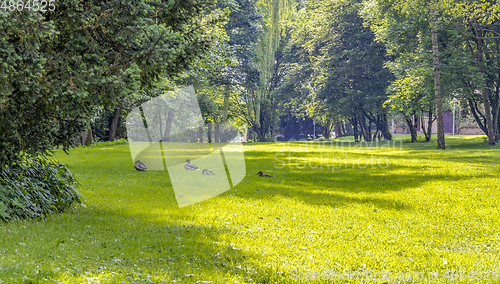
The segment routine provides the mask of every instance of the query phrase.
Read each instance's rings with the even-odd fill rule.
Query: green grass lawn
[[[451,277],[461,278],[466,282],[482,282],[487,278],[500,283],[500,147],[488,147],[482,136],[447,136],[447,150],[437,151],[435,143],[399,143],[408,136],[398,136],[394,142],[368,145],[350,142],[352,137],[335,142],[246,144],[244,148],[247,170],[247,177],[232,189],[216,197],[194,205],[178,208],[168,173],[157,171],[138,172],[134,169],[127,145],[96,148],[76,148],[68,155],[58,151],[57,158],[66,164],[82,184],[83,204],[74,206],[70,211],[35,221],[31,220],[0,224],[0,283],[54,283],[192,283],[298,283],[314,276],[328,282],[343,274],[346,283],[365,283],[366,277],[356,279],[345,274],[360,275],[361,271],[382,273],[394,284],[406,272],[406,283],[422,283],[429,279],[429,272],[439,271],[438,282],[455,283]],[[259,169],[277,178],[263,178],[256,175]]]

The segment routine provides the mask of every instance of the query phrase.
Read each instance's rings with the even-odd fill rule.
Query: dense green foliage
[[[444,0],[430,2],[419,0],[406,1],[364,0],[363,17],[376,35],[377,39],[384,43],[391,57],[388,63],[396,76],[390,91],[391,97],[389,103],[405,117],[410,129],[415,128],[415,122],[408,118],[412,116],[417,121],[425,112],[431,117],[439,113],[437,107],[439,103],[432,87],[436,77],[436,65],[433,69],[432,49],[435,44],[431,44],[432,26],[437,34],[436,50],[439,50],[439,66],[442,79],[441,87],[444,106],[452,100],[460,100],[465,112],[474,117],[477,124],[489,137],[489,144],[494,145],[496,140],[500,139],[500,125],[499,90],[498,86],[499,70],[498,50],[500,42],[499,30],[500,8],[498,1],[466,1]]]
[[[290,2],[258,1],[258,10],[262,15],[262,33],[259,38],[255,55],[252,59],[259,75],[259,85],[243,85],[234,93],[240,97],[242,120],[257,134],[260,141],[279,135],[290,137],[291,116],[312,118],[321,125],[327,138],[334,127],[337,135],[343,135],[345,122],[352,125],[354,133],[369,141],[381,136],[388,140],[392,138],[389,129],[390,116],[399,115],[407,122],[415,142],[420,118],[429,117],[428,124],[421,128],[425,133],[426,141],[430,141],[432,121],[438,121],[438,148],[444,148],[443,110],[454,101],[460,101],[461,112],[474,118],[479,127],[489,135],[490,144],[494,145],[494,138],[499,136],[500,117],[497,58],[499,38],[498,34],[499,4],[494,1],[459,1],[445,0],[432,2],[417,0],[404,2],[388,0],[315,0]]]
[[[120,1],[64,0],[55,2],[55,11],[35,12],[25,10],[18,12],[0,11],[0,134],[0,167],[21,162],[26,155],[45,154],[58,145],[68,148],[98,108],[107,108],[113,106],[142,87],[149,87],[162,76],[173,76],[186,69],[194,59],[208,49],[211,40],[206,31],[219,22],[219,15],[205,17],[203,11],[213,3],[209,0],[175,1]]]
[[[77,189],[78,184],[64,164],[57,164],[56,162],[47,160],[43,158],[33,158],[28,160],[26,164],[22,165],[16,165],[6,168],[0,172],[0,220],[5,221],[10,221],[25,218],[36,218],[43,217],[52,212],[60,212],[66,209],[75,202],[80,202],[80,195]]]
[[[238,103],[239,96],[238,89],[251,88],[259,79],[258,71],[253,61],[255,54],[254,46],[261,31],[258,25],[261,16],[257,13],[256,2],[249,0],[240,0],[236,1],[219,1],[211,8],[215,11],[220,10],[228,12],[225,24],[219,29],[212,32],[217,35],[217,40],[213,42],[210,51],[189,70],[184,78],[178,82],[184,85],[191,84],[195,86],[197,96],[205,123],[215,123],[216,131],[219,124],[229,122],[235,124],[241,124],[241,110]]]
[[[289,88],[297,96],[295,104],[300,106],[308,103],[310,107],[310,115],[327,124],[341,120],[349,120],[354,127],[354,134],[357,140],[358,135],[363,136],[365,141],[371,141],[374,134],[381,133],[386,140],[391,140],[391,135],[388,128],[387,110],[382,106],[387,98],[386,89],[392,78],[391,74],[384,64],[387,59],[384,45],[374,41],[374,34],[369,28],[365,27],[362,19],[359,15],[361,7],[360,1],[338,1],[306,1],[306,8],[302,9],[298,14],[295,26],[292,32],[296,47],[291,47],[290,52],[296,53],[293,57],[295,61],[283,85],[283,89]],[[375,125],[373,134],[371,124]]]
[[[289,20],[293,9],[293,1],[289,0],[260,0],[258,3],[258,11],[263,15],[261,23],[263,31],[259,36],[256,51],[255,63],[258,68],[259,74],[259,79],[256,85],[243,94],[243,99],[246,107],[241,109],[247,123],[258,136],[259,141],[264,141],[268,132],[272,138],[276,129],[279,113],[275,111],[278,109],[279,101],[274,91],[281,79],[283,74],[282,66],[283,62],[280,50],[282,47],[285,34],[285,21]]]
[[[92,144],[88,146],[84,145],[78,147],[87,148],[95,148],[111,146],[117,145],[126,144],[128,143],[127,139],[120,138],[113,141],[101,141],[93,143]]]

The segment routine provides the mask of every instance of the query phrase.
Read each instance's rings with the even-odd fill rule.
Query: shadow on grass
[[[158,284],[180,279],[189,282],[234,278],[244,282],[258,274],[262,277],[266,272],[245,269],[246,260],[258,258],[223,240],[233,231],[211,219],[198,220],[197,204],[179,210],[167,171],[138,172],[133,168],[128,150],[122,146],[99,151],[99,155],[85,149],[74,151],[71,156],[66,156],[65,163],[77,176],[82,185],[85,207],[78,205],[66,214],[53,215],[42,221],[29,221],[7,224],[4,229],[0,224],[0,273],[14,282],[36,283],[46,281],[82,283],[96,281],[108,283],[129,283],[144,279]]]
[[[271,193],[288,198],[297,198],[303,202],[314,205],[343,206],[347,204],[373,204],[374,207],[403,209],[407,210],[412,208],[409,204],[383,197],[384,193],[400,192],[437,181],[466,181],[478,175],[475,171],[463,172],[459,175],[447,172],[453,169],[448,166],[436,165],[433,161],[440,158],[442,162],[454,163],[460,168],[460,157],[443,155],[444,151],[416,150],[415,144],[403,146],[402,150],[354,147],[333,149],[327,147],[319,148],[299,148],[300,151],[290,152],[283,151],[283,143],[270,143],[265,152],[250,146],[246,147],[245,156],[247,163],[247,177],[234,189],[246,192],[246,198],[254,199],[267,198]],[[116,176],[109,182],[110,188],[106,193],[125,200],[129,200],[134,193],[142,199],[132,203],[140,205],[142,200],[155,198],[155,202],[162,203],[166,202],[175,208],[174,196],[168,173],[164,171],[151,171],[140,173],[135,171],[131,164],[124,170],[123,163],[130,155],[126,149],[122,149],[127,158],[115,159],[112,151],[106,161],[106,169],[101,168],[91,169],[74,167],[79,172],[86,172],[87,176],[102,175],[102,171],[111,168],[110,172]],[[479,157],[473,153],[469,155],[467,162],[474,166],[483,159],[492,164],[495,164],[495,157]],[[95,197],[97,203],[102,203],[98,197],[99,192],[92,196],[92,186],[95,186],[95,181],[88,181],[86,196]],[[256,176],[257,171],[261,171],[276,175],[276,179],[267,179]],[[283,161],[279,162],[275,156],[283,153],[292,155],[292,162],[280,157]],[[399,164],[384,164],[384,157]],[[484,173],[480,176],[484,178],[494,177],[491,173]],[[325,164],[321,159],[322,150],[325,155]],[[114,202],[113,206],[120,206],[120,202]],[[224,194],[229,195],[234,191],[229,191]],[[115,168],[122,169],[118,172]]]
[[[202,219],[195,213],[203,207],[196,204],[182,209],[177,208],[168,173],[158,171],[138,172],[134,169],[126,146],[109,148],[113,151],[81,149],[67,159],[66,163],[82,183],[87,208],[78,206],[66,214],[54,215],[40,222],[31,221],[0,225],[0,266],[2,275],[26,282],[41,282],[45,279],[74,282],[84,282],[100,280],[107,283],[122,282],[136,282],[140,279],[148,279],[152,282],[163,283],[175,279],[191,282],[237,277],[243,282],[253,282],[268,283],[273,282],[271,274],[264,265],[251,272],[244,269],[251,260],[260,260],[260,255],[251,255],[223,241],[233,231],[210,218]],[[397,165],[390,165],[386,168],[372,167],[377,160],[370,160],[373,148],[350,153],[348,166],[337,168],[325,167],[314,167],[297,168],[295,163],[286,164],[282,169],[276,168],[275,154],[282,153],[269,144],[270,151],[254,151],[250,145],[245,153],[247,164],[247,177],[235,189],[248,200],[267,199],[276,197],[293,199],[314,206],[325,206],[336,207],[359,204],[365,207],[380,208],[384,210],[415,210],[411,203],[402,202],[385,193],[398,193],[405,194],[405,190],[421,186],[428,182],[441,181],[447,177],[454,181],[467,181],[475,173],[465,173],[461,176],[430,172],[443,167],[430,163],[413,165],[411,160],[433,155],[446,161],[458,163],[457,157],[434,154],[444,152],[430,152],[420,153],[412,147],[404,147],[403,151],[410,151],[418,156],[409,157],[397,152],[374,152],[378,156],[386,156],[402,161]],[[313,157],[318,151],[314,149],[310,151],[294,152],[292,157],[311,161],[312,166],[322,165]],[[275,175],[277,178],[263,178],[256,175],[259,170]],[[482,158],[472,154],[470,158],[473,164],[480,162]],[[345,151],[341,149],[332,153],[342,158]],[[221,198],[225,198],[235,191],[223,193]],[[493,162],[494,157],[487,157],[488,163]]]
[[[22,279],[26,283],[37,283],[41,281],[67,281],[77,283],[92,281],[103,281],[107,283],[129,283],[142,279],[148,279],[155,283],[166,283],[179,278],[189,282],[206,281],[213,279],[222,279],[227,276],[236,275],[244,282],[251,277],[251,272],[238,268],[236,264],[245,268],[246,260],[255,257],[221,240],[220,236],[229,233],[228,229],[211,225],[203,226],[188,224],[197,217],[193,214],[178,216],[175,220],[162,218],[153,211],[145,211],[133,213],[122,210],[104,210],[95,206],[84,208],[79,206],[67,214],[51,216],[43,221],[28,221],[17,223],[21,226],[10,226],[8,231],[1,230],[2,255],[0,265],[3,276],[8,275],[15,279]],[[156,204],[149,204],[153,208],[159,209]]]
[[[358,148],[359,152],[350,152],[345,156],[346,151],[326,148],[292,152],[291,161],[276,155],[288,155],[287,151],[269,151],[265,153],[249,151],[245,152],[247,160],[247,172],[251,174],[243,183],[248,184],[254,184],[253,188],[241,185],[235,188],[248,191],[248,198],[254,199],[267,198],[276,195],[294,199],[296,198],[307,204],[336,207],[348,204],[370,204],[377,208],[413,210],[410,204],[384,197],[384,193],[397,192],[404,192],[409,189],[421,187],[428,183],[441,182],[469,182],[472,177],[491,178],[497,178],[496,173],[473,170],[464,170],[456,173],[454,168],[450,168],[450,163],[460,168],[461,161],[453,156],[445,156],[427,151],[417,151],[411,148],[404,147],[403,152],[416,152],[410,156],[400,155],[398,151],[388,151],[382,150],[373,152],[368,148]],[[487,162],[493,165],[498,158],[491,156],[487,157],[479,156],[477,152],[470,155],[471,168],[485,168],[477,164]],[[266,179],[254,175],[261,170],[277,177],[273,179]],[[398,164],[379,164],[377,161],[386,156],[388,161],[396,161]],[[325,162],[318,152],[323,150],[328,151],[326,156],[332,157]],[[436,159],[440,159],[444,164],[435,164]],[[411,197],[408,201],[412,203]]]

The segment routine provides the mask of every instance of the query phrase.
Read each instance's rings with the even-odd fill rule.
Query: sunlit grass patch
[[[461,268],[469,274],[477,269],[495,269],[499,278],[500,248],[499,242],[500,158],[498,147],[489,147],[478,137],[447,137],[448,147],[445,151],[435,150],[435,143],[395,143],[388,146],[347,143],[353,138],[343,138],[344,144],[311,142],[244,144],[247,177],[232,189],[214,198],[186,207],[178,208],[168,173],[161,171],[137,172],[134,167],[126,144],[103,148],[83,148],[73,150],[69,156],[59,152],[58,157],[73,171],[82,184],[85,206],[76,206],[69,213],[49,216],[46,220],[16,222],[0,225],[0,279],[6,283],[23,281],[80,283],[85,282],[115,283],[148,281],[154,283],[211,281],[215,283],[241,283],[300,282],[295,279],[311,277],[316,272],[358,273],[362,271],[419,273],[428,278],[430,272],[439,271],[439,283],[453,282],[443,273]],[[277,178],[263,178],[256,175],[261,170]],[[350,278],[349,283],[362,283],[361,279]],[[413,279],[407,282],[420,283],[425,281]],[[488,272],[484,270],[481,277],[486,277]]]

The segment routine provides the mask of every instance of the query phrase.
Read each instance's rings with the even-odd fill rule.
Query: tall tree
[[[460,4],[450,5],[448,15],[450,19],[449,23],[458,33],[458,37],[462,38],[462,46],[468,51],[473,62],[469,62],[476,66],[478,72],[482,78],[478,78],[479,85],[472,82],[480,91],[484,112],[481,116],[484,120],[483,124],[478,115],[481,111],[474,106],[478,104],[474,100],[474,96],[468,99],[472,102],[469,105],[478,123],[481,127],[488,137],[488,141],[489,145],[495,145],[495,140],[500,140],[500,123],[499,119],[500,115],[499,79],[498,67],[499,69],[498,53],[500,41],[500,30],[498,26],[500,15],[500,4],[495,1],[462,1]]]
[[[0,73],[2,77],[0,85],[0,167],[21,162],[26,155],[46,154],[55,147],[62,146],[67,149],[85,125],[85,120],[95,112],[96,107],[114,105],[123,95],[137,91],[141,87],[149,87],[163,75],[174,75],[186,69],[195,57],[207,49],[211,40],[205,31],[221,19],[216,18],[203,19],[203,11],[213,3],[209,0],[177,1],[93,1],[63,0],[57,2],[53,11],[39,12],[24,11],[14,13],[0,10]]]
[[[371,30],[363,25],[363,21],[359,15],[361,5],[360,1],[312,0],[307,2],[299,17],[297,27],[294,31],[294,40],[300,44],[307,54],[302,63],[310,65],[313,71],[307,82],[302,86],[306,90],[304,94],[311,97],[310,101],[313,108],[327,114],[325,123],[329,124],[344,118],[349,119],[355,125],[355,134],[361,133],[366,141],[372,141],[372,123],[389,141],[392,137],[389,131],[387,117],[387,109],[383,108],[383,103],[387,98],[386,89],[390,82],[391,76],[389,70],[384,67],[385,57],[385,50],[383,44],[374,42],[374,35]],[[300,65],[294,65],[295,70],[305,68]]]
[[[436,108],[437,122],[437,149],[445,149],[444,122],[442,105],[441,74],[439,62],[439,52],[437,32],[437,16],[436,18],[437,8],[436,1],[430,5],[432,6],[430,13],[431,38],[432,42],[433,64],[434,76],[434,89],[435,95],[434,99]]]
[[[257,2],[250,0],[225,0],[217,2],[213,9],[226,11],[228,15],[226,23],[221,27],[224,32],[224,37],[219,37],[219,41],[209,53],[207,58],[203,59],[190,70],[183,79],[177,82],[184,85],[189,84],[195,85],[204,117],[206,123],[214,123],[214,136],[218,135],[219,123],[229,122],[238,123],[243,116],[241,110],[238,116],[234,109],[240,107],[237,103],[242,92],[256,86],[258,82],[258,70],[254,61],[258,39],[262,30],[259,24],[262,17],[257,10]]]
[[[499,35],[495,23],[499,18],[499,4],[495,1],[477,1],[435,0],[430,3],[420,0],[415,0],[402,2],[396,1],[374,0],[365,2],[364,17],[377,35],[378,39],[383,41],[395,57],[401,56],[401,50],[410,50],[413,46],[411,42],[417,42],[426,34],[425,30],[430,30],[429,36],[432,42],[433,59],[432,63],[435,81],[434,88],[435,92],[434,99],[438,121],[438,147],[443,150],[445,146],[441,107],[444,95],[463,96],[468,101],[472,113],[476,118],[478,124],[488,136],[489,144],[494,145],[497,131],[496,124],[496,92],[494,87],[495,68],[487,68],[485,64],[496,64],[495,60],[488,60],[495,56],[495,40]],[[453,64],[455,70],[449,67],[450,80],[446,80],[446,85],[441,83],[443,65],[439,63],[443,47],[447,53],[445,68]],[[454,34],[453,44],[449,39],[441,40],[439,36],[450,34],[453,29],[459,33]],[[481,113],[481,108],[476,107],[479,103],[483,104],[484,114]],[[479,99],[475,94],[477,89],[481,90]],[[486,39],[494,41],[488,44],[483,44]],[[470,51],[469,55],[463,53],[464,49]],[[462,92],[470,92],[470,95],[463,95]],[[485,48],[492,49],[488,52],[484,52]],[[441,92],[444,87],[449,92]],[[452,53],[446,50],[455,48]],[[462,42],[456,41],[462,37]],[[484,124],[480,119],[484,117]]]
[[[442,105],[441,74],[439,59],[438,32],[438,23],[440,19],[437,15],[443,7],[443,1],[436,0],[431,2],[420,0],[414,0],[401,2],[397,1],[373,0],[375,1],[365,1],[363,15],[370,25],[373,31],[377,34],[377,38],[385,43],[388,49],[393,51],[395,56],[400,56],[399,50],[411,48],[412,44],[408,45],[408,41],[418,42],[419,36],[426,35],[429,30],[432,44],[431,50],[433,55],[432,61],[434,80],[434,100],[436,109],[437,125],[438,130],[437,139],[437,149],[445,149],[444,128]]]
[[[276,112],[277,100],[272,94],[281,75],[279,61],[282,56],[278,51],[281,42],[283,44],[284,30],[283,22],[289,17],[292,7],[293,0],[260,0],[258,3],[258,11],[263,15],[261,23],[264,31],[260,34],[256,50],[256,56],[255,61],[258,68],[258,72],[254,78],[258,78],[255,85],[247,85],[246,89],[241,98],[243,102],[241,109],[242,117],[258,136],[259,141],[264,141],[266,133],[275,126],[278,116]]]

